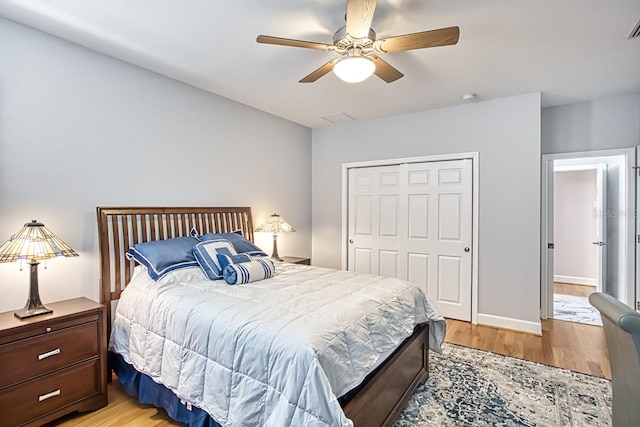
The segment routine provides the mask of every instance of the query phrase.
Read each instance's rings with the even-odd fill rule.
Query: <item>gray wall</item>
[[[81,255],[76,258],[49,260],[48,269],[40,268],[41,297],[47,302],[79,296],[99,299],[97,238],[95,207],[99,205],[197,205],[204,206],[251,205],[256,223],[277,210],[299,231],[279,237],[280,254],[309,256],[311,251],[311,131],[307,128],[122,62],[0,18],[0,241],[4,241],[30,219],[39,219]],[[0,312],[24,306],[28,291],[28,269],[20,272],[18,263],[0,265],[2,292]],[[257,235],[257,243],[270,252],[271,236]]]
[[[547,154],[598,150],[633,147],[640,145],[640,94],[603,99],[595,101],[546,108],[542,109],[542,153]]]
[[[494,316],[539,323],[540,161],[540,95],[536,93],[430,111],[314,129],[312,135],[312,161],[313,167],[312,190],[313,233],[312,256],[314,265],[341,268],[341,165],[347,162],[479,151],[480,174],[479,217],[479,313]]]

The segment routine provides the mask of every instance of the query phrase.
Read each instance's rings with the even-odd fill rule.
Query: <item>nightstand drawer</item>
[[[58,372],[47,375],[7,389],[0,393],[0,426],[16,426],[39,417],[90,396],[99,393],[100,361],[97,357],[96,359],[70,367]]]
[[[0,372],[0,389],[7,386],[83,361],[98,355],[98,339],[99,335],[98,322],[96,321],[36,336],[0,346],[0,364],[3,368]],[[12,367],[5,370],[4,367]]]

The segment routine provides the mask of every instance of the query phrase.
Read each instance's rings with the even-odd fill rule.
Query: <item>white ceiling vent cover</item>
[[[631,39],[640,37],[640,19],[636,25],[635,25],[628,38],[629,39]]]
[[[355,119],[355,118],[345,113],[342,113],[338,114],[331,115],[325,116],[321,118],[332,123],[339,123],[356,120]]]

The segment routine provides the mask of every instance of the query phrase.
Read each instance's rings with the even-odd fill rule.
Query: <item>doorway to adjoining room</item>
[[[628,233],[634,222],[627,212],[633,212],[632,201],[629,195],[630,186],[628,156],[611,153],[576,153],[589,155],[572,157],[567,155],[547,159],[543,162],[546,167],[547,235],[547,301],[546,313],[548,318],[601,326],[602,322],[599,313],[589,302],[589,295],[594,292],[606,292],[625,302],[629,293],[627,288],[633,288],[633,263],[629,264],[629,238]]]
[[[569,161],[558,160],[554,162],[554,298],[553,319],[582,323],[602,325],[598,311],[589,304],[588,298],[591,293],[602,290],[603,285],[600,281],[600,257],[607,245],[601,229],[604,222],[600,213],[604,199],[606,188],[598,184],[606,174],[607,163],[600,163],[576,165]]]

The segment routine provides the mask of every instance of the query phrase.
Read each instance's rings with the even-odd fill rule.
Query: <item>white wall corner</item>
[[[504,317],[479,313],[478,316],[478,324],[523,332],[529,333],[540,336],[542,335],[541,321],[539,320],[535,322],[518,319]]]

